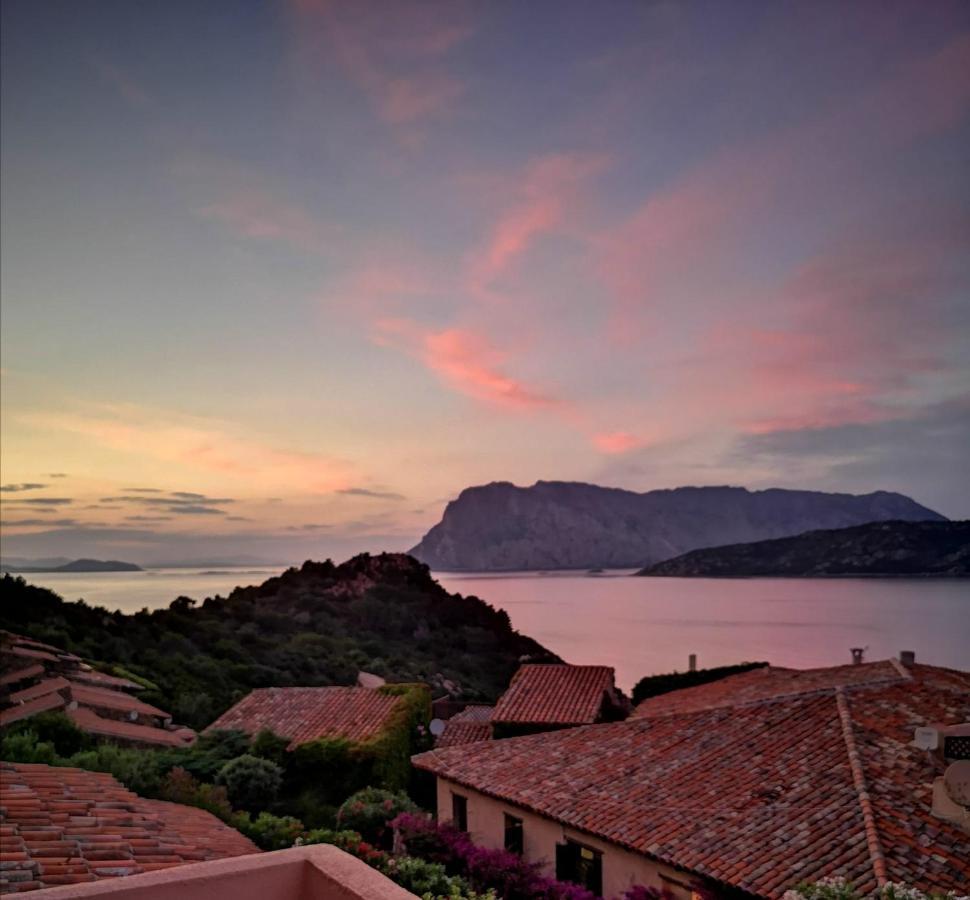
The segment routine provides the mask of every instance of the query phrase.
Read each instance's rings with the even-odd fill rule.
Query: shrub
[[[457,889],[459,897],[464,887],[460,879],[447,875],[444,866],[413,857],[404,856],[391,858],[383,868],[384,873],[402,887],[420,896],[445,897],[452,896]]]
[[[351,830],[315,829],[307,832],[296,842],[302,844],[312,844],[323,843],[332,844],[383,871],[388,859],[388,854],[376,848],[364,841],[359,833]]]
[[[161,785],[160,797],[171,801],[205,809],[228,823],[234,817],[225,786],[217,786],[205,783],[201,783],[182,767],[176,767],[169,772]]]
[[[277,735],[269,729],[261,729],[253,739],[250,746],[250,752],[254,755],[271,761],[285,768],[287,761],[287,748],[290,743],[289,739]]]
[[[378,788],[368,787],[350,796],[340,807],[337,814],[337,823],[340,828],[351,829],[361,834],[364,840],[388,850],[391,849],[393,833],[388,824],[400,814],[417,812],[417,806],[402,792],[394,792]]]
[[[248,754],[244,754],[224,764],[217,775],[217,783],[225,785],[230,801],[235,807],[250,811],[264,809],[276,799],[282,783],[282,768],[272,761]]]
[[[91,749],[77,753],[63,762],[65,764],[93,771],[107,772],[135,793],[145,796],[155,796],[162,785],[164,768],[158,755],[150,751],[119,747],[111,744],[100,744]]]
[[[61,711],[49,711],[38,714],[14,724],[10,732],[29,731],[35,734],[35,740],[40,743],[50,743],[58,756],[67,757],[92,746],[94,742],[91,737],[77,727],[71,719]]]
[[[0,743],[0,758],[6,761],[21,763],[41,763],[51,765],[63,764],[52,743],[39,741],[36,733],[30,730],[23,731],[4,734]]]
[[[268,851],[288,848],[294,845],[304,829],[303,823],[291,816],[279,816],[263,811],[254,820],[246,813],[237,813],[230,818],[230,824],[248,837],[262,849]]]

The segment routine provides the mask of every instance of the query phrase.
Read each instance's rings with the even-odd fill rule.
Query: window
[[[569,881],[583,886],[598,896],[602,894],[602,853],[577,842],[568,840],[563,844],[557,845],[556,866],[556,876],[558,880]]]
[[[468,828],[467,807],[467,798],[461,795],[452,793],[452,824],[461,831],[467,832]]]
[[[504,816],[504,846],[506,850],[519,855],[523,855],[524,843],[523,820],[506,813]]]
[[[663,888],[674,900],[700,900],[701,895],[694,890],[689,884],[661,873],[660,877]]]

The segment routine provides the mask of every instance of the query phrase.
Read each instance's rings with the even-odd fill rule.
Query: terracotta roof
[[[468,706],[463,710],[457,713],[448,721],[452,722],[479,723],[491,723],[494,706],[473,704]]]
[[[447,721],[444,731],[435,740],[435,748],[451,747],[490,740],[492,735],[490,723],[456,721],[452,720]]]
[[[678,690],[646,699],[637,706],[631,716],[635,718],[708,709],[819,690],[828,690],[840,685],[847,686],[899,680],[903,675],[892,661],[887,660],[859,665],[849,665],[801,670],[767,666],[726,677],[714,682]]]
[[[514,676],[509,687],[496,704],[492,717],[493,722],[524,724],[560,724],[564,725],[587,724],[595,722],[603,704],[604,694],[614,688],[614,669],[603,666],[582,666],[529,664],[521,666]]]
[[[98,880],[103,877],[134,874],[198,861],[257,853],[259,849],[249,840],[204,810],[142,798],[126,789],[110,775],[70,768],[0,762],[0,835],[3,845],[0,893]]]
[[[143,686],[128,679],[115,676],[92,669],[86,669],[82,667],[70,674],[73,680],[90,684],[97,686],[122,690],[144,690]]]
[[[26,679],[39,677],[45,673],[44,666],[38,663],[4,673],[0,678],[0,686],[4,686],[17,683]]]
[[[4,727],[15,722],[40,713],[65,707],[66,702],[60,694],[55,692],[49,692],[43,695],[15,706],[0,711],[0,726]]]
[[[170,714],[139,699],[121,691],[81,684],[73,681],[69,682],[72,697],[79,705],[125,712],[136,712],[143,715],[152,716],[165,719],[171,718]]]
[[[101,717],[93,710],[83,707],[73,709],[68,709],[67,714],[79,728],[92,734],[117,740],[166,746],[181,747],[191,743],[196,735],[191,729],[181,728],[172,730]]]
[[[413,758],[417,767],[678,867],[762,896],[775,897],[798,882],[838,874],[853,880],[863,895],[875,890],[880,875],[927,890],[959,890],[970,882],[970,858],[965,831],[931,815],[932,782],[939,773],[932,758],[911,746],[915,726],[970,721],[970,674],[916,665],[906,677],[825,689],[726,707],[638,719],[434,750]]]
[[[46,678],[35,684],[13,693],[9,697],[10,703],[23,703],[32,699],[69,688],[70,684],[68,680],[61,677],[54,677],[52,678]]]
[[[291,738],[290,749],[304,743],[324,737],[341,737],[354,741],[364,741],[379,734],[402,698],[366,688],[352,687],[290,687],[256,689],[212,723],[206,730],[241,730],[252,735],[263,729],[270,729],[279,736]]]

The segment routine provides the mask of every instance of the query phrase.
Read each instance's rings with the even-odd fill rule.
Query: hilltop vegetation
[[[773,576],[833,576],[844,575],[893,576],[970,576],[970,521],[950,522],[914,522],[894,521],[873,523],[851,528],[813,531],[793,537],[697,550],[643,569],[639,575],[691,577]]]
[[[50,590],[28,585],[23,579],[5,576],[0,583],[0,627],[57,645],[147,685],[142,698],[172,712],[175,719],[200,729],[252,689],[265,686],[353,684],[360,668],[399,682],[425,682],[466,699],[492,701],[504,690],[521,659],[560,661],[537,642],[512,630],[507,614],[474,597],[451,594],[433,580],[427,567],[404,554],[360,555],[342,564],[308,562],[254,587],[237,588],[227,597],[208,598],[200,606],[186,596],[175,599],[167,609],[128,615],[79,602],[67,603]]]

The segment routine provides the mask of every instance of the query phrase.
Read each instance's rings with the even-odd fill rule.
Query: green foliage
[[[853,883],[840,876],[835,876],[821,879],[812,883],[805,882],[783,893],[783,900],[863,900],[866,896],[855,887]],[[869,896],[874,900],[963,900],[963,895],[959,896],[954,892],[932,890],[928,892],[900,883],[889,882]]]
[[[119,747],[111,744],[101,744],[89,750],[81,751],[64,760],[63,764],[94,771],[108,772],[135,793],[146,796],[155,796],[161,789],[167,767],[159,754],[143,750]]]
[[[256,734],[250,745],[250,752],[254,755],[271,761],[282,767],[287,764],[289,739],[277,735],[268,729],[263,729]]]
[[[276,799],[282,784],[282,768],[273,762],[250,754],[243,754],[225,763],[219,771],[216,780],[218,784],[225,785],[229,799],[234,807],[250,811],[265,809],[270,806]]]
[[[420,896],[441,897],[466,896],[468,887],[458,876],[448,876],[443,865],[426,861],[415,857],[391,857],[381,871],[407,890]]]
[[[0,758],[6,761],[20,763],[41,763],[51,765],[62,764],[53,744],[49,742],[39,742],[37,733],[26,728],[25,730],[5,732],[0,739]]]
[[[170,771],[163,781],[159,793],[162,798],[174,802],[205,809],[228,823],[233,817],[233,811],[225,787],[200,782],[184,769],[177,767]]]
[[[36,735],[36,741],[50,743],[58,756],[69,756],[93,745],[91,737],[77,727],[71,719],[61,711],[49,711],[40,713],[12,724],[9,728],[9,734],[28,730]]]
[[[684,688],[691,687],[716,681],[728,676],[768,666],[768,662],[745,662],[740,664],[683,672],[677,672],[643,677],[632,690],[632,703],[637,704],[648,698]]]
[[[235,589],[228,598],[213,597],[198,605],[180,599],[164,609],[127,615],[78,602],[68,603],[49,590],[27,584],[21,576],[0,578],[0,628],[48,641],[148,687],[151,701],[172,712],[176,720],[200,730],[252,688],[260,686],[352,684],[359,669],[380,669],[396,680],[415,682],[445,678],[462,685],[465,699],[494,700],[504,689],[523,656],[552,659],[542,646],[512,630],[506,615],[476,598],[450,594],[434,581],[427,567],[402,555],[360,556],[340,565],[308,562],[258,586]]]
[[[279,816],[263,811],[253,819],[246,813],[237,813],[229,819],[230,824],[248,837],[262,849],[267,851],[283,849],[293,846],[304,830],[303,822],[291,816]]]
[[[373,787],[369,787],[356,792],[342,804],[337,813],[338,828],[356,831],[367,841],[386,850],[392,849],[393,833],[387,824],[402,812],[418,812],[418,808],[404,792],[395,792]]]

